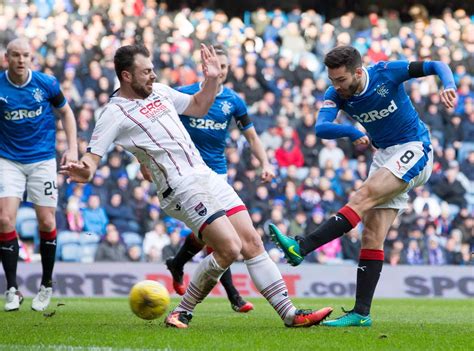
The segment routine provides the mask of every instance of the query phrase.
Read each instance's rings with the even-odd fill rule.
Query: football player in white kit
[[[254,284],[277,312],[287,327],[306,327],[318,324],[333,311],[328,307],[316,311],[296,309],[288,296],[288,290],[277,267],[264,250],[262,241],[253,226],[249,214],[241,200],[229,184],[206,166],[179,118],[179,114],[197,117],[204,116],[214,101],[219,84],[220,64],[214,49],[201,45],[203,71],[205,79],[199,92],[193,95],[184,94],[162,84],[154,83],[156,76],[148,50],[143,45],[129,45],[118,49],[114,58],[115,70],[121,84],[118,94],[111,99],[98,119],[87,152],[78,163],[71,163],[62,167],[62,173],[68,176],[71,181],[86,182],[91,180],[102,157],[112,142],[121,145],[136,156],[151,172],[158,189],[158,194],[163,210],[169,215],[184,222],[208,245],[214,249],[198,266],[180,303],[166,318],[166,325],[179,328],[187,328],[195,307],[208,295],[226,269],[242,254]]]

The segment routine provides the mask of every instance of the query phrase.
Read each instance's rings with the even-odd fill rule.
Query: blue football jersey
[[[367,77],[366,86],[362,92],[346,100],[341,98],[332,86],[326,91],[324,104],[322,109],[328,109],[343,110],[354,119],[362,124],[371,138],[374,145],[379,148],[384,148],[413,141],[430,142],[428,129],[421,120],[404,88],[403,82],[409,79],[409,61],[394,61],[390,62],[380,62],[366,69]]]
[[[239,118],[247,115],[247,108],[245,102],[231,89],[224,86],[217,95],[213,104],[204,118],[197,118],[189,116],[180,116],[182,122],[187,130],[200,153],[205,163],[218,174],[225,174],[227,171],[227,163],[225,155],[226,139],[228,133],[228,129],[232,118],[236,119],[237,125],[241,131],[245,130],[253,126],[253,124],[248,124],[244,126],[239,122]],[[191,85],[177,88],[182,93],[193,95],[200,90],[200,83],[196,83]]]
[[[58,97],[62,97],[59,84],[56,78],[39,72],[30,71],[28,81],[20,87],[10,81],[6,72],[0,73],[0,157],[26,164],[55,158],[55,144],[56,132],[55,117],[52,110],[52,102],[54,98],[55,106],[59,108],[66,104],[66,100],[58,101]]]

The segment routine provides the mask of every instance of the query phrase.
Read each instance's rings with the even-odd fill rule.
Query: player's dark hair
[[[343,66],[353,73],[355,72],[355,69],[362,66],[362,59],[360,54],[358,50],[351,46],[340,46],[333,49],[327,53],[324,60],[324,64],[331,69],[336,69]]]
[[[128,45],[120,47],[116,52],[114,56],[114,61],[115,71],[117,76],[120,82],[122,80],[121,73],[124,71],[132,71],[134,63],[134,59],[137,54],[140,54],[146,57],[150,57],[150,53],[146,47],[139,44],[134,45]]]
[[[228,54],[227,50],[224,46],[220,44],[215,44],[217,45],[213,45],[215,51],[217,55],[228,56]]]

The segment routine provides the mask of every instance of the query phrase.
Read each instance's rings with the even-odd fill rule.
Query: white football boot
[[[8,312],[11,311],[15,311],[19,309],[21,304],[23,301],[23,297],[21,293],[14,287],[11,287],[10,289],[5,292],[5,297],[6,301],[5,303],[4,310]]]
[[[48,306],[51,300],[52,294],[52,288],[50,287],[47,288],[43,285],[41,285],[38,293],[33,300],[31,308],[36,311],[44,311]]]

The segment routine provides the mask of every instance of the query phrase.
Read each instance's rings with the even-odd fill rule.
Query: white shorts
[[[57,173],[56,160],[52,159],[29,164],[24,164],[12,161],[4,158],[0,158],[0,198],[9,197],[16,197],[22,199],[26,189],[27,192],[27,201],[31,202],[37,205],[47,207],[57,207],[58,192],[56,184],[57,180]]]
[[[242,201],[233,188],[227,183],[225,175],[219,175],[212,171],[206,174],[195,174],[182,182],[170,193],[170,195],[161,200],[161,205],[165,213],[185,223],[192,231],[200,236],[203,229],[215,219],[223,215],[229,216],[235,213],[246,209]]]
[[[411,189],[425,184],[428,180],[432,172],[433,166],[433,152],[430,144],[419,142],[409,142],[409,143],[391,146],[385,149],[380,149],[375,152],[372,164],[369,172],[369,176],[382,167],[386,168],[398,178],[408,183],[407,190],[385,203],[374,208],[384,208],[403,209],[407,208],[408,199],[409,199],[408,193]]]

